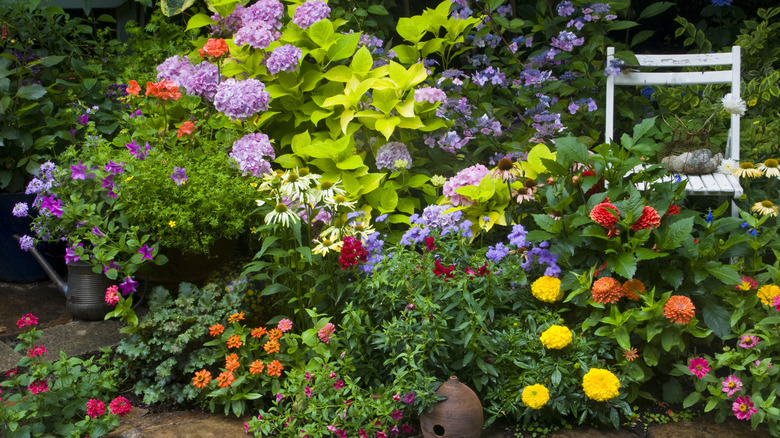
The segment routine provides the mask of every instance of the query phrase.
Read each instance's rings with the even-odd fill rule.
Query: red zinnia
[[[620,215],[619,211],[616,206],[609,202],[609,198],[605,198],[604,202],[600,203],[594,207],[590,214],[590,218],[604,227],[608,229],[614,228]]]
[[[632,231],[637,231],[641,229],[646,229],[655,228],[660,226],[661,219],[658,213],[653,207],[649,206],[645,206],[642,214],[639,218],[631,227]]]
[[[608,304],[618,302],[623,295],[623,289],[621,283],[617,280],[611,277],[602,277],[595,281],[592,287],[592,295],[595,302],[603,304]]]
[[[695,315],[695,307],[689,297],[678,295],[670,297],[664,305],[663,309],[664,313],[664,316],[672,322],[678,324],[688,324]]]
[[[666,212],[666,215],[670,216],[673,215],[680,214],[680,210],[679,206],[673,204],[669,206]]]

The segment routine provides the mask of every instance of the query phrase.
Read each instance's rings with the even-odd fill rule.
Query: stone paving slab
[[[17,363],[21,356],[17,353],[7,344],[0,342],[0,372],[6,371],[15,367]]]
[[[120,333],[122,322],[117,320],[91,322],[87,321],[74,321],[45,329],[36,344],[46,347],[47,352],[43,357],[48,360],[57,361],[60,356],[60,351],[64,351],[68,357],[80,356],[89,353],[99,352],[101,348],[116,346],[126,335]]]
[[[241,438],[246,438],[243,424],[245,420],[230,416],[194,411],[181,411],[156,414],[147,414],[134,417],[131,410],[130,418],[124,420],[122,425],[108,434],[106,438]]]

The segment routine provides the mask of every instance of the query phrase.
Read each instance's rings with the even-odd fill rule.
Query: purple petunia
[[[220,84],[214,98],[214,104],[216,109],[235,120],[238,119],[243,120],[256,114],[261,111],[266,111],[270,100],[270,96],[262,82],[252,78],[240,81],[230,78]]]
[[[76,246],[82,246],[82,244],[66,248],[66,252],[64,257],[65,259],[66,264],[69,264],[80,260],[81,259],[80,255],[76,252]]]
[[[298,25],[301,29],[306,29],[316,22],[329,17],[331,9],[324,1],[314,0],[309,0],[300,5],[295,11],[292,22]]]
[[[148,142],[146,142],[143,148],[135,142],[134,138],[131,143],[127,143],[125,144],[127,148],[133,156],[142,161],[148,154],[151,148]]]
[[[185,184],[188,179],[186,173],[186,168],[174,167],[173,173],[169,176],[174,180],[174,183],[178,186]]]
[[[234,41],[238,48],[248,43],[252,48],[259,49],[266,49],[272,42],[276,41],[281,37],[281,33],[271,25],[263,21],[253,21],[244,24],[234,36]]]
[[[142,254],[141,262],[142,261],[146,259],[153,260],[152,254],[154,249],[150,247],[146,244],[144,244],[140,249],[139,247],[138,253]]]
[[[25,202],[20,202],[14,205],[12,212],[13,216],[18,217],[24,217],[27,215],[28,211],[28,204]]]
[[[122,296],[126,296],[131,293],[136,291],[138,283],[131,277],[126,277],[123,282],[119,284],[119,287],[122,291]]]
[[[71,178],[74,180],[85,180],[87,177],[86,173],[87,167],[86,165],[82,165],[80,160],[77,165],[71,165]]]
[[[400,142],[390,142],[380,147],[377,153],[376,160],[377,169],[401,170],[396,167],[396,162],[400,160],[406,161],[405,169],[409,169],[411,167],[412,159],[405,144]]]
[[[299,48],[293,45],[286,44],[275,49],[273,51],[268,57],[266,61],[266,65],[269,74],[273,75],[281,71],[290,72],[296,71],[299,67],[298,63],[302,55],[302,50]]]
[[[271,172],[271,166],[269,161],[275,159],[275,152],[269,140],[268,136],[262,133],[253,133],[246,135],[233,143],[232,151],[229,156],[235,160],[243,174],[258,177]]]
[[[118,174],[123,173],[124,171],[123,163],[116,163],[109,159],[109,163],[104,166],[105,171],[115,175]]]

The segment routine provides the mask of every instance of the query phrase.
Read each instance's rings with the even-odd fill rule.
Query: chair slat
[[[711,195],[720,194],[721,190],[720,186],[715,179],[712,174],[704,174],[700,175],[702,182],[704,186],[704,190],[706,194]]]
[[[734,63],[732,53],[712,53],[708,54],[677,54],[655,55],[635,55],[641,66],[666,67],[706,66],[730,65]]]
[[[615,85],[674,85],[697,84],[712,84],[731,83],[733,74],[729,69],[722,71],[694,72],[631,72],[619,75],[615,79]]]
[[[702,194],[704,191],[704,185],[699,175],[686,175],[688,182],[686,186],[686,190],[691,193]]]

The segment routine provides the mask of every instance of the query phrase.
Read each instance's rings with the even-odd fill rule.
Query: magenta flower
[[[310,387],[306,386],[304,389],[304,392],[306,396],[310,398],[312,395],[312,391]]]
[[[86,174],[87,166],[81,164],[81,161],[79,161],[78,165],[71,165],[71,172],[72,172],[71,176],[73,180],[86,180]]]
[[[417,393],[413,391],[413,392],[408,393],[404,396],[403,401],[404,403],[408,404],[412,404],[414,401],[416,394]]]
[[[132,277],[126,277],[122,283],[120,283],[119,287],[122,291],[122,295],[125,296],[133,292],[135,292],[138,284]]]
[[[403,412],[400,410],[393,410],[391,414],[391,418],[393,418],[393,420],[398,421],[403,417]]]
[[[71,247],[66,248],[66,252],[64,257],[65,259],[66,264],[69,264],[80,260],[81,256],[76,252],[75,247],[75,246]]]
[[[709,363],[706,359],[702,358],[695,358],[690,360],[689,370],[701,380],[710,370]]]
[[[750,335],[744,335],[740,338],[740,342],[737,344],[741,347],[748,349],[752,348],[758,345],[759,341],[759,340],[758,336]]]
[[[334,388],[338,390],[342,388],[344,386],[344,382],[342,380],[338,379],[337,379],[335,383],[333,385]]]
[[[280,393],[277,393],[275,397],[277,402],[277,403],[281,401],[284,397],[284,395]]]
[[[732,409],[737,419],[749,421],[750,420],[750,416],[757,411],[749,396],[740,396],[733,402]]]
[[[104,170],[111,173],[112,174],[119,174],[124,172],[124,170],[123,163],[116,163],[110,160],[109,159],[109,163],[104,166]]]
[[[47,392],[49,389],[48,384],[46,380],[36,380],[28,385],[27,389],[33,394],[38,394],[43,392]]]
[[[305,372],[305,377],[307,381],[307,382],[311,382],[312,375],[308,372]]]
[[[106,303],[110,305],[115,306],[120,300],[118,292],[118,286],[114,285],[108,287],[106,291],[105,298]]]
[[[775,309],[776,311],[780,311],[780,294],[773,299],[772,305]]]
[[[33,326],[38,324],[38,320],[37,317],[30,313],[24,315],[17,321],[17,325],[19,329],[20,329],[26,326]]]
[[[152,253],[154,248],[150,248],[147,244],[145,244],[137,251],[143,255],[143,256],[141,260],[142,261],[145,259],[153,260]]]
[[[91,399],[86,403],[87,409],[87,415],[94,418],[101,416],[105,414],[105,404],[103,401],[96,399]]]
[[[109,405],[110,413],[118,415],[122,417],[126,415],[131,411],[132,407],[127,399],[121,396],[117,396]]]
[[[173,172],[170,176],[174,181],[177,186],[179,186],[187,182],[186,168],[174,167],[174,171]]]
[[[330,339],[330,337],[335,331],[335,326],[331,323],[327,323],[323,328],[318,331],[318,336],[321,341],[327,343],[329,343]]]
[[[732,397],[734,394],[742,389],[743,384],[739,378],[734,375],[729,375],[722,383],[722,391],[726,393],[728,397]]]
[[[42,346],[33,346],[27,353],[27,357],[35,357],[40,356],[46,353],[48,351]]]

